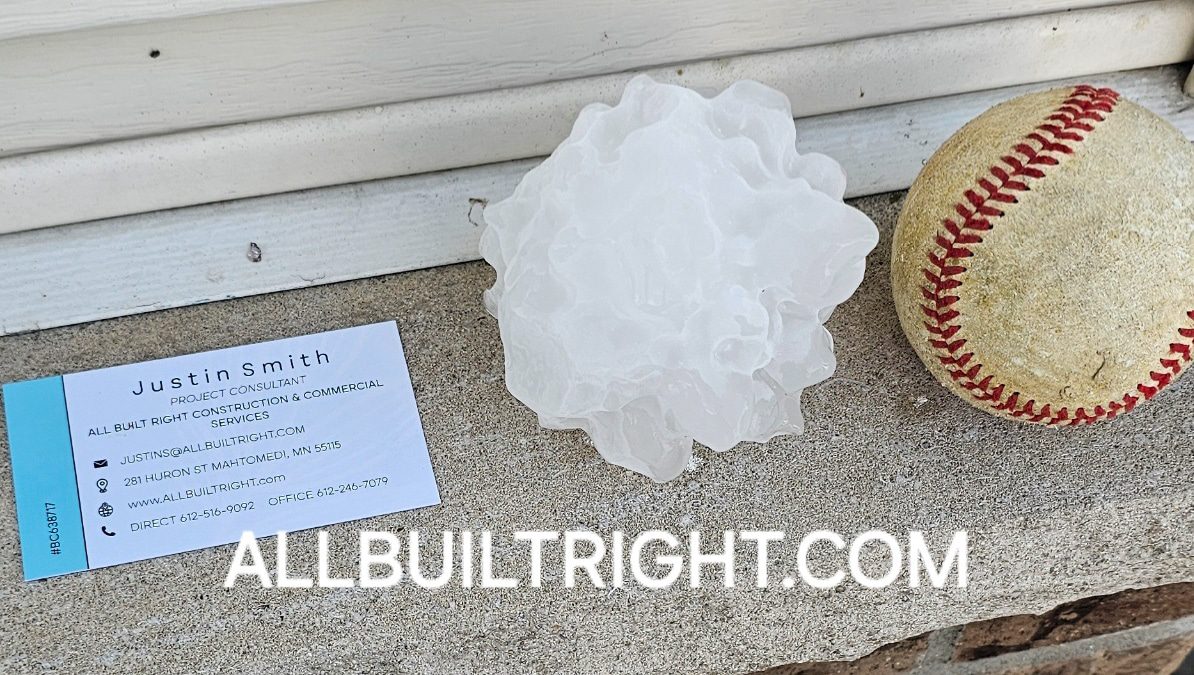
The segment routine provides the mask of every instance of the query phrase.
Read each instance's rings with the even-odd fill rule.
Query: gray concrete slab
[[[393,589],[269,590],[221,587],[233,549],[227,546],[35,583],[21,582],[7,443],[0,455],[0,670],[7,672],[424,672],[736,672],[789,661],[850,658],[887,642],[944,626],[1008,613],[1037,612],[1085,595],[1194,578],[1194,380],[1187,378],[1137,413],[1100,427],[1058,431],[1018,425],[979,413],[935,384],[906,344],[891,304],[886,257],[901,195],[883,195],[858,202],[878,222],[883,236],[859,293],[830,320],[841,362],[835,378],[805,393],[807,434],[714,456],[705,451],[687,475],[663,486],[602,462],[580,434],[541,430],[532,414],[504,391],[498,330],[479,303],[492,271],[473,263],[0,338],[0,382],[86,369],[392,319],[399,322],[443,500],[442,506],[326,528],[349,569],[359,530],[529,529],[668,530],[782,529],[797,537],[812,529],[971,532],[971,585],[966,589],[865,589],[852,584],[835,591],[677,586],[665,591],[547,587],[496,591],[451,587],[433,592],[405,584]],[[292,537],[296,565],[313,560],[315,534]],[[498,552],[498,571],[523,565],[525,556],[509,545]],[[795,570],[794,544],[777,552],[778,568]]]

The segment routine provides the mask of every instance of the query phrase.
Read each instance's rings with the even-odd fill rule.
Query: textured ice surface
[[[543,427],[585,430],[604,459],[664,482],[679,475],[690,459],[694,439],[717,451],[802,430],[801,390],[830,376],[835,368],[832,339],[823,325],[833,308],[851,295],[862,279],[866,254],[877,244],[877,229],[865,215],[842,202],[846,177],[837,162],[820,154],[797,154],[790,105],[786,95],[756,82],[740,81],[713,98],[639,75],[629,83],[618,105],[592,104],[582,110],[570,135],[547,160],[526,175],[510,198],[487,207],[480,251],[497,272],[495,286],[484,294],[487,308],[499,321],[509,391],[536,412]]]

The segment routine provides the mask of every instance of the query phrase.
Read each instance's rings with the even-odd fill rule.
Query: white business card
[[[396,324],[389,322],[13,384],[4,387],[25,578],[36,579],[237,541],[246,530],[262,533],[292,531],[436,504],[439,498]]]

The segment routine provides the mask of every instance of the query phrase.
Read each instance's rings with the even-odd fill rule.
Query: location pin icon
[[[106,493],[109,482],[106,478],[99,478],[96,483],[100,493]]]

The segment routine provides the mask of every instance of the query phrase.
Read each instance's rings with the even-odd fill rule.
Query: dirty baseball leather
[[[892,268],[893,291],[901,325],[922,361],[941,383],[973,405],[1006,417],[1046,424],[1081,424],[1115,417],[1154,397],[1189,365],[1194,334],[1194,152],[1182,134],[1163,119],[1107,89],[1081,86],[1030,94],[996,106],[964,126],[932,156],[910,190],[894,236]]]

